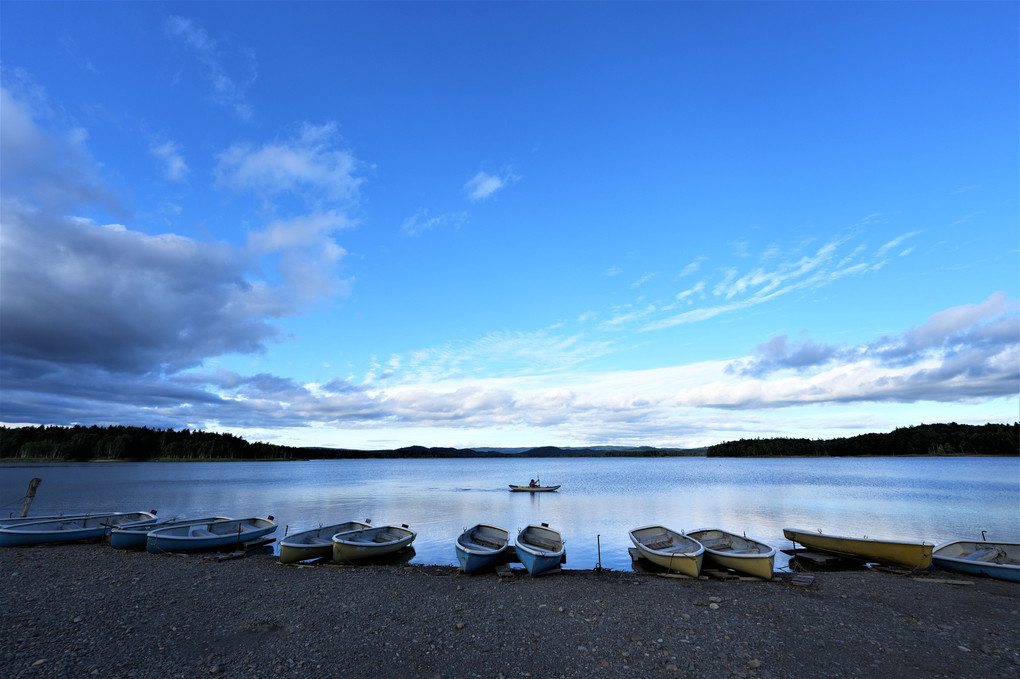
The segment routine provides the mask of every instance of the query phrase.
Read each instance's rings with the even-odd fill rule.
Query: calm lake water
[[[951,538],[978,537],[984,529],[990,539],[1020,542],[1020,459],[978,458],[753,459],[685,458],[626,459],[584,458],[559,459],[355,460],[290,462],[0,464],[0,516],[16,515],[31,477],[43,478],[30,512],[37,515],[86,510],[132,511],[157,509],[160,517],[224,515],[236,517],[273,515],[280,526],[275,536],[345,520],[371,518],[375,525],[406,523],[417,532],[412,563],[456,565],[453,541],[464,528],[483,521],[515,531],[530,523],[544,522],[561,531],[567,543],[567,568],[590,569],[599,563],[607,569],[631,570],[629,529],[658,523],[679,530],[719,527],[765,541],[780,549],[790,547],[781,530],[788,526],[845,535],[927,540],[936,544]],[[557,493],[532,494],[508,492],[508,483],[525,483],[540,474],[543,483],[563,485]],[[776,567],[785,566],[789,558],[779,553]]]

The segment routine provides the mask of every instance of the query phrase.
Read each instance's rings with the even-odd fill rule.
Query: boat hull
[[[787,538],[808,548],[866,562],[874,562],[906,568],[914,570],[927,568],[931,565],[933,545],[929,543],[865,538],[856,538],[823,534],[816,532],[797,529],[784,528],[783,532]]]
[[[117,525],[129,523],[148,522],[156,522],[156,517],[147,511],[146,512],[120,513],[98,514],[84,517],[67,517],[63,519],[22,523],[0,528],[0,546],[24,546],[38,544],[80,541],[103,538]]]
[[[546,526],[540,526],[530,525],[518,533],[515,550],[518,559],[531,576],[537,576],[556,568],[563,562],[565,555],[565,547],[561,536],[559,532]]]
[[[703,563],[705,548],[697,541],[676,531],[660,526],[647,526],[629,531],[630,539],[638,551],[639,555],[654,564],[671,571],[692,577],[699,577]]]
[[[220,521],[231,520],[227,517],[205,517],[191,520],[186,520],[159,522],[143,525],[136,525],[114,528],[110,533],[110,543],[113,548],[120,549],[144,549],[146,545],[148,532],[162,528],[190,525],[200,523],[207,523],[213,521]]]
[[[471,573],[490,569],[504,559],[510,548],[509,535],[507,530],[494,526],[483,524],[478,524],[462,533],[457,539],[455,546],[456,557],[463,573]]]
[[[399,551],[410,545],[416,537],[416,533],[403,527],[391,526],[382,526],[352,531],[338,534],[332,537],[332,557],[335,562],[346,562],[370,560],[386,556]]]
[[[204,551],[228,548],[239,548],[242,544],[263,538],[276,530],[278,526],[270,520],[257,517],[243,518],[165,528],[152,531],[146,537],[146,548],[151,553]]]
[[[933,552],[933,562],[940,567],[972,575],[980,575],[1013,582],[1020,582],[1020,543],[996,543],[980,541],[949,541],[938,546]]]
[[[718,529],[700,529],[687,532],[687,536],[700,542],[705,547],[704,563],[714,566],[728,569],[751,576],[769,580],[773,578],[776,549],[764,543]]]
[[[285,564],[321,558],[331,558],[333,553],[333,544],[332,537],[337,534],[372,527],[369,523],[354,521],[348,521],[301,532],[293,534],[280,540],[280,563]]]

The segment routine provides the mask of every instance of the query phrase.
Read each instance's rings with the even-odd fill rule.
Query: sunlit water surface
[[[453,540],[466,526],[490,522],[514,533],[530,523],[544,522],[561,531],[567,543],[567,568],[631,570],[629,529],[656,523],[680,530],[717,527],[766,541],[779,549],[791,547],[781,532],[786,526],[846,535],[926,540],[936,544],[947,539],[979,536],[983,529],[991,540],[1020,541],[1020,461],[1016,458],[975,458],[839,458],[831,459],[627,458],[399,460],[351,460],[291,462],[0,464],[0,516],[16,515],[31,477],[43,478],[30,513],[44,514],[90,510],[131,511],[157,509],[160,517],[223,515],[237,517],[273,515],[280,526],[275,537],[327,523],[370,518],[374,524],[407,524],[418,533],[411,563],[455,565]],[[525,483],[539,475],[543,483],[563,485],[557,493],[509,493],[508,483]],[[780,552],[776,567],[784,567],[789,559]]]

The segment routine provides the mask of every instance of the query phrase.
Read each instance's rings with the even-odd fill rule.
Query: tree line
[[[745,439],[713,445],[708,448],[707,457],[819,457],[981,455],[1012,456],[1020,455],[1020,423],[1006,424],[964,425],[949,422],[948,424],[924,424],[912,427],[899,428],[889,433],[870,433],[852,437],[821,440],[793,438]]]
[[[949,423],[900,428],[888,433],[871,433],[853,437],[822,440],[792,438],[746,439],[723,443],[700,449],[682,449],[647,447],[622,447],[572,448],[540,447],[513,453],[496,453],[466,449],[413,446],[398,449],[370,451],[338,448],[300,448],[248,441],[228,433],[118,426],[76,426],[0,427],[0,459],[71,461],[106,460],[142,461],[155,460],[256,460],[454,458],[498,457],[515,458],[548,457],[668,457],[703,455],[710,457],[841,457],[866,456],[1020,455],[1020,423],[1008,424],[964,425]]]

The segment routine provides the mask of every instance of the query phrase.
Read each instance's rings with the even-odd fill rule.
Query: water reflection
[[[237,517],[275,515],[281,535],[345,520],[370,518],[375,525],[407,524],[418,533],[412,562],[455,565],[453,540],[463,529],[480,522],[501,526],[514,535],[528,524],[545,522],[560,530],[567,542],[568,568],[593,568],[600,559],[604,568],[630,570],[628,531],[641,525],[662,524],[680,530],[719,527],[764,541],[780,549],[790,546],[781,533],[785,526],[849,535],[924,539],[936,543],[954,537],[976,536],[983,529],[994,539],[1020,541],[1020,472],[1016,458],[907,458],[746,460],[694,458],[652,459],[573,459],[357,460],[274,463],[108,463],[104,464],[0,465],[0,501],[5,515],[20,508],[19,500],[33,475],[44,478],[32,509],[35,514],[70,512],[85,508],[107,510],[159,509],[161,517],[219,514]],[[555,493],[512,493],[507,486],[537,477],[563,487]],[[786,564],[786,555],[779,555],[777,565]]]

